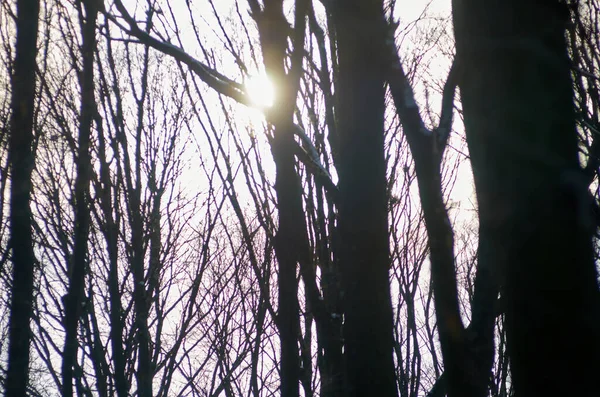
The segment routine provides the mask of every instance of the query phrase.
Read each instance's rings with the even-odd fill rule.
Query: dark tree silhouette
[[[88,265],[88,243],[90,223],[90,216],[89,189],[91,173],[91,165],[89,149],[92,124],[97,111],[94,96],[94,53],[97,47],[96,36],[97,2],[93,0],[87,0],[80,3],[80,10],[85,11],[85,17],[81,15],[81,29],[83,40],[82,49],[83,67],[81,73],[81,104],[77,160],[77,174],[75,184],[75,215],[74,246],[72,258],[68,266],[68,272],[69,282],[64,304],[65,308],[64,324],[65,328],[65,341],[63,350],[62,373],[62,396],[69,397],[73,395],[72,383],[73,377],[73,370],[78,350],[77,327],[85,305],[85,277]]]
[[[60,391],[65,395],[159,395],[330,397],[382,395],[388,397],[488,397],[597,394],[592,381],[599,369],[597,256],[599,147],[597,0],[582,0],[565,8],[560,1],[454,2],[453,19],[426,11],[409,24],[398,1],[271,0],[135,2],[79,0],[68,3],[50,0],[39,11],[28,2],[1,1],[0,23],[0,86],[13,95],[10,107],[0,88],[0,127],[9,142],[0,171],[0,193],[10,186],[11,209],[8,223],[0,206],[0,225],[9,224],[10,242],[0,247],[0,311],[12,293],[9,356],[0,340],[0,356],[9,358],[6,379],[0,362],[0,380],[10,396]],[[265,71],[276,87],[276,102],[269,108],[256,105],[245,82],[248,77]],[[467,165],[472,165],[477,204],[455,199],[455,177],[469,179]],[[0,334],[8,333],[8,321],[1,319]],[[35,52],[38,17],[40,54]],[[446,77],[433,63],[447,65]],[[11,281],[3,268],[15,271]],[[259,107],[261,115],[243,106]]]
[[[599,303],[597,279],[592,247],[591,202],[584,177],[579,165],[570,65],[565,40],[565,30],[569,15],[567,8],[559,1],[492,2],[453,1],[453,9],[457,54],[461,67],[459,80],[467,135],[479,206],[480,245],[497,257],[492,263],[500,283],[502,300],[506,315],[506,329],[513,387],[516,396],[547,395],[597,395],[596,375],[599,369]]]
[[[34,156],[32,151],[36,70],[39,0],[19,0],[17,4],[16,39],[15,55],[11,85],[12,92],[10,130],[9,156],[11,176],[10,201],[10,246],[12,250],[12,260],[13,274],[10,312],[8,369],[5,384],[7,397],[25,397],[28,384],[31,333],[30,324],[33,307],[33,296],[34,266],[35,258],[33,248],[30,200],[32,191],[31,176],[34,164]]]
[[[338,102],[336,109],[339,145],[338,164],[340,198],[339,209],[339,227],[344,319],[344,351],[347,386],[346,395],[360,397],[372,395],[375,389],[380,396],[392,397],[398,394],[394,372],[392,312],[389,279],[390,259],[389,259],[386,164],[384,152],[384,81],[387,64],[385,45],[388,30],[383,15],[383,1],[349,1],[332,5],[330,10],[335,28],[338,68],[335,82]]]

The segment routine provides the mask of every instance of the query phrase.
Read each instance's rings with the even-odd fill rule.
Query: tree
[[[32,242],[40,266],[34,287],[29,393],[42,396],[55,390],[82,395],[150,395],[360,396],[378,393],[393,396],[497,396],[565,390],[568,382],[585,393],[595,366],[564,368],[581,348],[593,359],[596,321],[585,322],[597,296],[591,233],[599,229],[587,212],[599,210],[586,191],[597,188],[597,45],[592,0],[562,11],[531,4],[486,6],[456,2],[452,20],[427,9],[411,23],[394,0],[362,2],[254,0],[205,2],[107,2],[95,12],[96,3],[48,1],[42,7],[34,109],[36,124],[31,202]],[[248,82],[264,73],[273,81],[277,96],[271,107],[257,101]],[[551,354],[550,338],[567,341],[570,326],[583,333],[571,350]],[[0,249],[1,310],[12,286],[4,269],[15,265]],[[458,191],[469,183],[472,164],[477,204]],[[5,44],[0,60],[13,69],[11,44]],[[550,331],[528,327],[530,318],[553,327]],[[568,22],[545,24],[561,12],[570,14]],[[14,181],[0,169],[0,191]],[[2,15],[17,21],[8,2],[3,2]],[[9,116],[9,107],[0,105],[0,123]],[[588,375],[583,383],[574,381],[575,370]],[[575,87],[576,113],[568,109]],[[455,22],[456,56],[450,23]],[[505,36],[510,30],[528,41]],[[10,29],[0,23],[0,38]]]
[[[84,9],[85,17],[81,16],[81,31],[83,38],[82,51],[83,65],[81,73],[81,100],[80,123],[78,137],[78,151],[76,160],[77,174],[75,184],[75,216],[74,245],[72,258],[68,265],[67,273],[69,278],[68,290],[64,300],[65,310],[64,322],[66,331],[63,351],[62,372],[62,396],[69,397],[73,395],[72,390],[73,369],[76,359],[78,347],[77,338],[77,328],[86,303],[84,298],[86,269],[88,265],[88,243],[90,222],[89,193],[91,166],[89,147],[93,120],[97,111],[94,96],[94,52],[97,47],[96,42],[96,21],[98,13],[96,1],[79,2],[79,6]]]
[[[598,369],[598,286],[591,242],[592,230],[587,220],[591,214],[591,203],[579,164],[569,60],[564,36],[569,13],[561,2],[520,2],[518,6],[509,2],[489,4],[455,1],[453,14],[458,58],[461,66],[460,85],[467,134],[479,204],[480,240],[497,257],[492,269],[498,275],[506,318],[506,325],[513,386],[517,396],[528,395],[595,394],[594,375]]]
[[[11,110],[9,155],[11,176],[10,201],[10,244],[12,251],[12,266],[13,270],[9,327],[9,340],[8,367],[5,385],[7,396],[25,396],[28,383],[31,330],[29,325],[33,309],[33,290],[35,259],[33,248],[30,200],[32,189],[31,175],[34,163],[34,155],[32,151],[35,89],[35,68],[37,49],[39,1],[23,0],[17,2],[17,19],[16,23],[17,39],[15,47],[15,56],[11,84],[12,93]]]
[[[336,38],[337,73],[335,82],[338,99],[336,110],[339,150],[337,163],[338,167],[340,196],[339,211],[340,260],[341,265],[344,319],[344,350],[347,387],[345,394],[349,396],[367,396],[377,389],[382,396],[397,396],[392,353],[393,349],[392,314],[389,280],[389,235],[387,213],[388,200],[384,148],[384,80],[387,64],[384,50],[387,33],[382,2],[361,2],[357,1],[330,7]]]

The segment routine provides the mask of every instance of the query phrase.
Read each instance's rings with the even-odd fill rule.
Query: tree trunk
[[[339,217],[340,245],[340,260],[342,275],[344,315],[344,349],[347,383],[347,396],[360,397],[374,395],[396,397],[397,393],[393,359],[393,324],[389,277],[390,260],[388,239],[386,165],[384,153],[384,90],[385,63],[383,58],[386,28],[381,1],[348,1],[338,5],[332,3],[332,13],[337,37],[339,69],[335,86],[339,104],[336,110],[340,140],[338,169],[340,197]]]
[[[15,54],[11,84],[12,92],[9,155],[12,176],[10,195],[10,246],[12,250],[13,281],[12,286],[12,296],[10,309],[8,367],[5,386],[6,395],[12,397],[25,397],[28,383],[29,349],[31,336],[30,323],[33,307],[34,254],[33,250],[31,214],[30,204],[32,185],[31,176],[34,164],[34,157],[32,150],[37,47],[39,0],[18,0],[17,5],[17,15],[16,28],[17,32]]]
[[[597,395],[595,379],[599,371],[598,292],[589,225],[591,203],[578,162],[578,153],[568,56],[564,36],[568,14],[558,1],[538,2],[532,0],[485,3],[471,0],[455,0],[453,4],[457,54],[463,68],[459,81],[463,103],[465,124],[479,203],[482,244],[494,253],[506,315],[506,322],[513,388],[516,396]]]
[[[306,223],[302,203],[302,190],[298,175],[295,169],[293,125],[293,118],[304,56],[304,36],[306,8],[307,2],[303,0],[296,1],[295,30],[293,37],[294,45],[291,70],[285,73],[287,39],[289,35],[289,26],[283,12],[283,0],[268,0],[264,2],[264,9],[260,10],[258,3],[251,2],[254,17],[258,26],[265,68],[278,90],[278,105],[271,110],[268,118],[274,127],[274,138],[271,149],[276,167],[275,189],[277,198],[278,219],[278,228],[274,246],[279,267],[278,282],[278,306],[277,323],[281,346],[281,395],[285,397],[299,397],[300,363],[298,340],[300,333],[297,269],[300,260],[308,255]]]
[[[114,384],[116,395],[120,397],[128,396],[130,386],[126,374],[126,359],[123,345],[124,323],[121,299],[121,289],[119,279],[119,246],[118,242],[121,219],[120,211],[116,211],[113,216],[113,209],[118,207],[118,179],[123,176],[119,172],[115,182],[111,182],[110,167],[108,160],[102,118],[97,115],[98,137],[98,157],[100,164],[100,178],[102,186],[96,189],[100,194],[102,213],[104,218],[103,231],[109,263],[107,276],[109,296],[110,337],[112,353],[112,361],[114,368]],[[116,69],[109,40],[107,40],[107,57],[111,69]],[[107,83],[104,73],[100,69],[101,92],[106,92]],[[118,146],[114,157],[120,158]]]
[[[64,318],[65,334],[65,341],[63,349],[62,374],[62,396],[69,397],[73,395],[72,385],[73,369],[76,359],[78,347],[77,336],[77,327],[83,311],[84,299],[85,294],[84,290],[90,217],[89,212],[89,188],[91,167],[89,149],[91,128],[95,112],[94,87],[94,52],[96,48],[96,40],[95,35],[97,11],[95,1],[89,0],[84,2],[85,12],[85,19],[82,23],[82,32],[83,40],[82,51],[83,65],[81,82],[81,107],[77,157],[76,161],[77,169],[77,175],[75,183],[75,228],[74,232],[75,240],[72,258],[69,264],[69,283],[65,303],[65,314]]]

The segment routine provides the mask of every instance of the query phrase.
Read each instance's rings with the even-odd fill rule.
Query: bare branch
[[[229,78],[186,53],[183,49],[172,44],[158,39],[141,29],[139,27],[134,19],[128,12],[120,0],[116,0],[115,3],[119,11],[129,26],[129,29],[122,25],[112,14],[105,13],[106,17],[126,32],[137,38],[143,43],[165,54],[186,65],[209,86],[219,93],[233,99],[242,104],[255,107],[251,102],[242,85]]]
[[[452,128],[454,109],[454,100],[458,81],[457,76],[459,72],[458,69],[457,59],[454,58],[445,84],[443,89],[442,98],[441,114],[438,126],[435,130],[437,137],[440,152],[441,150],[442,152],[446,144]]]

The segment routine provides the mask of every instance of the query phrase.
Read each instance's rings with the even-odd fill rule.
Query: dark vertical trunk
[[[502,298],[506,312],[506,326],[513,387],[517,396],[546,395],[594,395],[598,393],[595,379],[599,371],[598,294],[589,223],[591,204],[583,177],[579,168],[569,64],[564,36],[564,30],[568,14],[558,1],[509,1],[488,3],[455,0],[453,5],[457,53],[463,69],[460,80],[467,136],[479,202],[483,243],[489,252],[494,252],[500,276]]]
[[[129,390],[129,384],[126,377],[126,364],[125,355],[123,347],[123,311],[122,307],[118,273],[118,246],[117,242],[118,228],[117,222],[113,219],[111,201],[111,185],[108,174],[108,164],[104,163],[103,168],[102,175],[105,185],[103,193],[103,210],[106,222],[105,236],[109,260],[109,269],[108,282],[110,305],[110,333],[115,382],[115,390],[118,397],[127,397]]]
[[[147,228],[144,222],[142,200],[142,141],[144,134],[144,118],[146,102],[148,95],[149,63],[149,47],[145,47],[144,50],[142,71],[139,95],[136,99],[137,105],[137,124],[135,137],[134,166],[130,167],[129,150],[126,140],[122,140],[122,150],[124,155],[125,171],[125,179],[127,184],[128,214],[131,230],[131,250],[130,261],[134,284],[133,293],[137,347],[138,352],[136,377],[137,385],[137,392],[140,397],[152,397],[153,368],[151,362],[151,356],[150,333],[148,324],[149,316],[149,308],[148,291],[146,283],[145,261],[146,247],[145,241]],[[147,30],[151,26],[152,12],[147,14]]]
[[[97,189],[101,194],[101,203],[104,219],[103,232],[106,243],[109,263],[108,284],[110,308],[110,334],[112,353],[112,361],[114,366],[115,390],[118,397],[127,397],[129,390],[129,383],[126,377],[126,363],[123,345],[123,332],[124,324],[119,281],[118,266],[119,251],[118,240],[120,217],[118,209],[113,217],[113,209],[118,207],[118,188],[112,183],[110,173],[110,166],[107,160],[105,137],[101,118],[97,114],[98,138],[98,154],[100,162],[100,178],[103,186]],[[112,71],[116,68],[112,54],[111,41],[107,40],[107,47],[108,61]],[[107,84],[102,68],[99,73],[102,83],[103,92],[107,92],[106,88]],[[115,158],[120,158],[118,146],[115,146]],[[117,177],[117,182],[122,175],[119,170]],[[120,94],[117,90],[117,99]]]
[[[426,135],[421,131],[416,131],[417,138],[406,133],[414,157],[420,195],[429,242],[431,269],[431,285],[435,295],[435,311],[438,331],[445,371],[443,380],[449,397],[478,395],[473,392],[471,385],[472,379],[465,371],[466,357],[466,345],[464,327],[460,316],[454,258],[454,236],[444,201],[441,176],[441,154],[429,149],[436,144],[435,137]]]
[[[342,315],[343,311],[341,306],[340,291],[341,293],[339,262],[338,258],[330,259],[331,253],[336,254],[336,248],[333,244],[327,245],[325,238],[327,235],[325,221],[324,204],[321,196],[317,195],[318,222],[322,240],[318,246],[319,250],[319,265],[321,269],[321,286],[323,299],[325,307],[325,314],[321,322],[317,322],[317,340],[319,349],[317,353],[317,358],[320,372],[321,386],[320,392],[322,397],[344,397],[345,375],[343,357]],[[336,233],[333,203],[329,202],[328,212],[330,215],[329,224],[330,235]],[[331,236],[332,241],[337,237]]]
[[[459,396],[486,396],[488,372],[484,367],[475,364],[479,354],[472,350],[460,314],[454,255],[454,235],[446,207],[442,185],[441,168],[444,150],[453,121],[453,106],[456,87],[457,63],[453,64],[443,89],[442,106],[439,124],[434,130],[427,129],[420,115],[413,92],[398,55],[395,43],[388,48],[391,61],[387,72],[392,96],[414,160],[421,202],[427,231],[431,268],[431,284],[435,297],[435,311],[438,331],[445,370],[432,389],[430,395],[440,396],[447,393],[450,397]],[[483,347],[487,341],[493,340],[493,334],[482,334],[480,343]],[[486,273],[478,273],[478,286],[484,284]],[[478,293],[477,302],[483,301],[488,295]]]
[[[302,9],[306,2],[300,0],[296,6],[296,33],[294,37],[294,53],[291,70],[288,75],[285,70],[286,51],[289,26],[283,12],[283,2],[279,0],[267,0],[262,11],[255,2],[253,9],[253,15],[257,22],[266,70],[278,89],[278,106],[270,112],[269,118],[274,127],[274,139],[272,145],[272,152],[276,168],[275,192],[276,191],[279,222],[274,247],[279,267],[278,284],[278,308],[277,323],[281,346],[281,395],[285,397],[295,397],[299,396],[300,362],[298,340],[300,328],[298,296],[297,269],[300,258],[308,253],[300,252],[306,248],[306,222],[304,216],[300,181],[295,169],[293,125],[293,112],[295,107],[304,53],[304,14]]]
[[[111,371],[105,353],[101,330],[96,311],[97,303],[91,282],[89,285],[90,294],[87,307],[89,316],[84,315],[82,318],[85,331],[88,335],[86,342],[91,348],[92,365],[94,370],[94,375],[97,392],[99,397],[109,397],[109,378]]]
[[[498,271],[499,265],[498,261],[499,256],[494,245],[495,237],[493,233],[489,231],[484,223],[479,229],[479,244],[477,256],[477,268],[474,283],[473,299],[471,303],[471,322],[467,328],[467,337],[469,341],[468,352],[473,370],[467,368],[468,373],[474,374],[471,382],[475,396],[487,397],[491,381],[495,352],[494,329],[499,308],[498,299]],[[481,206],[478,211],[481,215]]]
[[[372,396],[374,392],[381,396],[397,396],[393,357],[393,324],[389,277],[390,260],[389,255],[386,182],[386,164],[384,154],[384,79],[385,75],[384,48],[386,28],[381,1],[347,1],[337,6],[333,3],[332,12],[337,40],[337,57],[339,64],[336,86],[338,98],[337,116],[339,136],[338,168],[340,197],[339,218],[340,244],[340,263],[342,275],[344,316],[343,338],[347,383],[346,395],[354,397]]]
[[[150,245],[149,250],[150,252],[148,274],[148,295],[147,299],[148,311],[151,305],[153,304],[157,318],[161,317],[159,302],[161,263],[162,242],[161,235],[161,205],[163,190],[163,186],[157,187],[156,182],[152,180],[150,187],[152,196],[152,205],[151,218],[149,223],[150,233]],[[161,343],[160,338],[156,338],[156,342],[154,351],[150,358],[151,362],[151,368],[156,368],[156,363],[157,355],[161,347]],[[159,328],[160,322],[157,326]]]
[[[278,285],[278,311],[277,324],[280,335],[281,347],[281,395],[285,397],[299,396],[299,375],[300,377],[298,338],[300,329],[298,299],[298,286],[296,276],[298,257],[297,253],[298,247],[295,243],[298,239],[297,234],[303,232],[298,230],[303,225],[296,223],[300,216],[303,221],[303,213],[297,210],[302,208],[300,186],[298,177],[294,168],[293,137],[290,128],[276,128],[274,147],[272,151],[277,169],[275,186],[279,218],[279,227],[275,242],[275,252],[279,266]]]
[[[73,255],[69,264],[69,284],[65,302],[65,314],[64,318],[65,334],[65,341],[63,350],[62,373],[62,395],[68,397],[73,396],[72,383],[74,366],[78,349],[77,334],[77,328],[84,303],[84,281],[86,269],[88,235],[90,218],[89,207],[90,157],[89,153],[90,133],[95,112],[94,87],[94,54],[96,47],[95,33],[97,12],[96,4],[93,0],[84,1],[85,18],[82,22],[82,34],[83,40],[82,51],[83,65],[81,81],[81,107],[77,157],[76,161],[77,173],[75,184],[75,226],[74,235],[75,239]]]
[[[138,362],[136,376],[139,397],[152,397],[152,387],[153,373],[151,364],[150,341],[150,334],[148,325],[149,307],[149,303],[147,297],[148,293],[146,285],[144,261],[145,254],[144,243],[144,226],[141,211],[141,202],[140,195],[141,187],[139,182],[134,189],[130,191],[131,208],[134,210],[130,213],[131,218],[132,236],[132,254],[130,258],[134,283],[134,288],[133,292],[135,317],[135,325],[137,337],[138,349]]]
[[[12,174],[10,196],[10,246],[12,250],[13,279],[10,309],[8,366],[5,387],[7,397],[25,397],[28,381],[29,351],[31,332],[29,323],[32,315],[33,305],[34,254],[33,249],[30,201],[32,188],[31,175],[34,163],[34,157],[32,150],[35,86],[35,64],[37,52],[36,46],[38,30],[39,0],[18,0],[17,4],[16,39],[15,57],[11,85],[12,90],[9,159]]]

